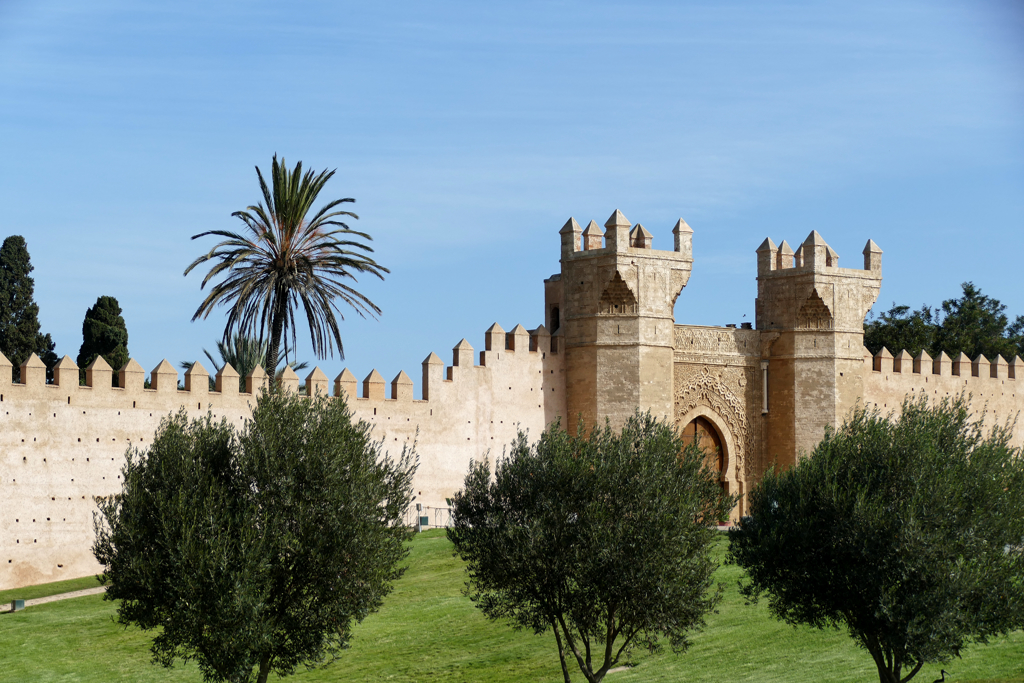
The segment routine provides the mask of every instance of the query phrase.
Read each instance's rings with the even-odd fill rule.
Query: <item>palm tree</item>
[[[212,288],[191,319],[207,318],[216,305],[231,305],[223,339],[226,343],[235,332],[267,342],[266,367],[272,377],[277,367],[282,340],[291,335],[291,348],[296,346],[295,309],[301,306],[308,322],[314,354],[321,359],[333,354],[335,343],[341,358],[345,358],[337,319],[344,319],[335,302],[340,299],[362,316],[380,314],[380,308],[346,282],[356,282],[356,273],[369,273],[382,279],[389,270],[369,258],[372,248],[358,240],[373,241],[368,234],[351,230],[340,218],[359,219],[355,213],[333,209],[356,200],[348,198],[334,200],[321,207],[311,219],[306,217],[321,190],[336,171],[302,172],[301,161],[290,171],[282,157],[280,164],[275,153],[272,164],[272,188],[268,188],[260,169],[256,167],[264,202],[232,214],[246,224],[244,234],[216,229],[193,236],[192,240],[212,234],[225,239],[186,268],[185,275],[204,262],[214,261],[200,288],[222,274],[226,277]]]

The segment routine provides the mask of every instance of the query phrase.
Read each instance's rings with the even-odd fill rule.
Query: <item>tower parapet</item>
[[[881,284],[881,249],[870,239],[864,250],[864,269],[840,268],[838,255],[817,231],[812,231],[795,253],[784,240],[777,248],[771,239],[766,239],[757,250],[758,294],[755,304],[756,327],[763,332],[777,333],[778,337],[767,346],[769,407],[767,418],[775,452],[767,455],[789,465],[803,453],[809,453],[822,437],[826,426],[837,426],[863,393],[863,324],[866,315],[877,298]],[[896,361],[911,364],[914,359],[902,358]]]
[[[692,261],[692,230],[681,218],[673,228],[674,250],[654,250],[652,234],[640,224],[633,226],[620,210],[615,210],[601,229],[595,221],[590,221],[579,244],[575,237],[578,223],[571,217],[561,229],[561,272],[546,281],[547,326],[550,331],[552,348],[564,349],[568,427],[575,430],[578,417],[591,426],[607,418],[617,427],[638,407],[662,418],[673,415],[672,375],[674,304],[690,276]]]

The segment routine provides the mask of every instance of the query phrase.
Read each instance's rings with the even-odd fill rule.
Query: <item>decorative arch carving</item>
[[[705,366],[699,372],[677,383],[674,393],[674,411],[677,425],[682,425],[698,416],[708,417],[719,427],[725,442],[727,460],[726,477],[734,481],[742,481],[752,474],[752,464],[747,455],[753,451],[753,437],[746,418],[744,403],[736,397],[725,383]]]
[[[833,329],[833,316],[831,311],[816,289],[811,291],[811,293],[800,309],[798,315],[798,328],[803,329]]]
[[[637,313],[637,299],[633,292],[617,270],[601,296],[599,302],[599,314],[612,315],[625,315]]]

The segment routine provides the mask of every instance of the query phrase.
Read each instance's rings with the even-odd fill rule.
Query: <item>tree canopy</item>
[[[207,681],[250,681],[265,683],[271,670],[285,676],[301,664],[316,665],[331,659],[351,640],[353,626],[378,607],[404,569],[399,567],[410,532],[402,520],[409,504],[415,464],[410,450],[395,458],[383,453],[381,444],[371,440],[367,423],[354,423],[343,400],[262,393],[246,427],[239,434],[224,420],[188,419],[184,411],[164,419],[149,450],[128,449],[121,494],[101,500],[94,553],[105,569],[100,579],[107,586],[106,599],[118,601],[118,622],[158,630],[151,647],[156,661],[170,667],[176,659],[195,660]]]
[[[87,310],[82,327],[83,341],[76,361],[80,370],[80,380],[84,383],[86,367],[101,355],[113,370],[112,383],[116,385],[118,377],[117,372],[126,365],[129,359],[128,344],[128,333],[122,311],[116,298],[109,296],[100,296],[94,305]]]
[[[997,426],[986,436],[969,412],[963,396],[929,405],[926,398],[904,401],[901,413],[886,418],[876,410],[857,409],[838,431],[829,430],[809,458],[786,471],[769,471],[749,495],[749,514],[730,533],[730,558],[748,571],[749,582],[741,591],[753,598],[767,592],[770,611],[785,622],[822,628],[842,626],[874,658],[881,683],[901,683],[911,680],[926,663],[947,662],[967,645],[1024,626],[1024,465],[1020,451],[1009,446],[1010,430]]]
[[[365,243],[372,240],[369,234],[350,229],[341,218],[359,219],[355,213],[333,209],[356,200],[349,198],[332,200],[322,207],[310,218],[306,218],[321,191],[335,171],[303,172],[301,161],[292,169],[274,155],[271,172],[272,187],[268,187],[258,166],[256,170],[264,202],[232,214],[245,224],[245,233],[216,230],[194,235],[193,240],[211,234],[225,239],[187,267],[185,275],[203,263],[213,262],[202,282],[202,288],[221,275],[225,278],[213,286],[192,319],[206,318],[219,305],[230,305],[224,338],[227,342],[235,332],[268,343],[266,371],[273,377],[276,371],[282,342],[291,334],[291,347],[296,348],[296,309],[300,309],[307,320],[314,355],[322,359],[333,352],[335,343],[342,359],[344,355],[338,321],[344,319],[336,301],[350,305],[360,316],[380,314],[379,307],[347,283],[356,281],[356,274],[368,273],[381,279],[388,270],[367,256],[374,251]]]
[[[636,414],[618,434],[607,427],[574,437],[555,423],[532,446],[522,432],[495,468],[493,482],[488,461],[472,463],[463,488],[453,499],[453,525],[447,531],[458,555],[467,562],[468,594],[487,617],[540,633],[553,630],[565,681],[570,680],[565,654],[575,659],[587,682],[596,683],[633,647],[657,649],[662,635],[677,652],[688,647],[687,633],[703,625],[704,616],[720,599],[720,593],[711,590],[715,564],[709,555],[714,533],[710,528],[735,502],[723,495],[714,475],[704,465],[705,455],[697,442],[685,445],[670,425],[656,422],[649,414]]]
[[[33,269],[25,239],[21,236],[13,235],[6,238],[0,248],[0,351],[13,364],[13,381],[20,381],[20,366],[35,352],[47,367],[47,378],[52,380],[52,368],[58,361],[53,340],[49,334],[41,334],[38,317],[39,308],[34,299],[34,280],[29,274]]]
[[[904,305],[896,305],[865,325],[864,344],[873,355],[884,347],[894,354],[905,349],[914,357],[924,350],[935,359],[942,351],[953,358],[962,352],[974,360],[980,353],[991,360],[998,354],[1008,360],[1016,356],[1024,356],[1024,315],[1019,315],[1011,322],[1005,312],[1007,307],[999,301],[984,294],[971,282],[963,282],[962,297],[946,300],[936,309],[926,305],[915,311]]]

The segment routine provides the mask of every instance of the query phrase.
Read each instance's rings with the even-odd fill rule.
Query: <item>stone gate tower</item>
[[[756,301],[756,327],[760,332],[763,351],[762,369],[767,387],[766,402],[762,409],[771,443],[769,457],[777,458],[780,465],[791,465],[802,455],[809,454],[822,437],[826,426],[838,426],[863,395],[863,323],[867,313],[877,298],[881,283],[881,249],[870,239],[864,250],[864,270],[838,267],[839,255],[813,230],[796,252],[784,241],[778,247],[767,238],[757,250],[758,274],[758,295]]]
[[[574,433],[579,415],[588,426],[608,419],[617,428],[639,407],[662,419],[673,417],[673,385],[674,303],[690,277],[692,261],[692,230],[681,218],[674,227],[674,251],[652,250],[652,235],[640,224],[633,226],[617,209],[605,224],[605,231],[592,220],[584,231],[571,217],[561,230],[561,273],[545,281],[546,321],[552,335],[553,348],[564,355],[567,428]]]

